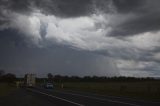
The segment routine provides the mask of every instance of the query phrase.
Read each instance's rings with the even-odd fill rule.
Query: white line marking
[[[113,97],[113,98],[128,99],[128,100],[132,100],[132,101],[139,101],[139,102],[160,103],[160,102],[157,101],[146,101],[146,100],[138,100],[134,98],[130,98],[130,97],[121,97],[121,96],[109,96],[110,95],[92,94],[93,96],[101,96],[101,97]],[[74,93],[74,91],[71,90],[66,90],[70,92],[73,92]],[[77,91],[81,93],[84,93],[84,92]],[[60,92],[60,91],[56,90],[57,92]],[[76,92],[75,92],[76,93]]]
[[[138,100],[134,98],[127,97],[115,96],[104,95],[98,94],[92,94],[92,95],[104,97],[111,97],[115,98],[126,99],[134,101],[144,102],[155,103],[160,103],[160,102],[154,101],[150,101],[142,100]],[[71,90],[71,92],[72,92],[72,91]]]
[[[66,101],[64,102],[68,102],[75,105],[80,106],[84,106],[84,105],[74,102],[70,101],[66,99],[55,96],[45,93],[35,90],[34,90],[27,88],[27,90],[29,90],[33,92],[39,93],[47,96],[61,100]]]
[[[97,99],[98,100],[111,102],[123,104],[134,106],[140,106],[140,105],[129,103],[126,102],[116,101],[109,99],[105,99],[99,98],[88,96],[77,94],[69,93],[57,91],[53,91],[56,92],[66,94],[70,94],[71,95],[84,97],[88,98]]]

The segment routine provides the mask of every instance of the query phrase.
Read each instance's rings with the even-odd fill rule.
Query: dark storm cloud
[[[29,0],[22,0],[24,1],[20,0],[1,0],[0,3],[0,10],[1,12],[6,9],[6,10],[10,10],[14,12],[26,13],[31,11],[30,4],[31,6],[31,1]]]
[[[113,64],[104,56],[97,55],[86,51],[78,51],[73,49],[58,45],[53,45],[49,47],[45,48],[41,48],[24,46],[21,39],[13,30],[8,30],[4,31],[1,31],[0,42],[0,69],[4,69],[7,72],[15,73],[19,76],[23,76],[26,73],[35,73],[39,76],[43,77],[47,75],[47,73],[59,74],[64,75],[76,75],[80,76],[89,75],[94,75],[103,76],[101,75],[112,76],[119,75],[119,73],[115,68],[114,64]],[[20,42],[17,45],[16,42]],[[11,35],[13,36],[8,36]]]
[[[107,5],[110,5],[111,1],[112,0],[66,0],[68,1],[64,0],[34,0],[34,5],[39,8],[45,13],[57,15],[63,17],[75,17],[89,15],[95,13],[96,9],[97,9],[104,12],[112,12],[112,9]]]
[[[23,0],[25,1],[19,0],[1,0],[0,2],[1,12],[4,9],[10,10],[16,12],[25,13],[32,12],[33,7],[34,8],[37,8],[41,10],[43,12],[47,14],[52,14],[56,15],[69,17],[76,16],[86,15],[94,8],[90,7],[92,6],[92,0],[61,0]]]
[[[5,9],[10,10],[16,12],[24,13],[28,13],[32,12],[33,8],[37,8],[41,10],[43,13],[48,14],[53,14],[62,17],[76,17],[80,16],[89,15],[93,13],[98,9],[105,12],[109,12],[112,10],[107,6],[111,4],[111,0],[23,0],[25,1],[19,0],[1,0],[0,3],[0,9],[1,11]]]
[[[157,12],[145,14],[141,16],[137,16],[136,18],[129,20],[115,27],[113,31],[112,31],[110,36],[119,36],[117,35],[124,36],[129,36],[142,33],[147,32],[158,31],[160,28],[160,14],[159,16],[160,11]]]
[[[152,0],[23,0],[25,1],[19,0],[1,0],[0,3],[0,15],[2,18],[4,10],[8,10],[25,14],[32,13],[34,7],[35,8],[42,10],[40,11],[46,14],[53,14],[62,17],[75,17],[89,15],[95,12],[96,10],[97,9],[104,12],[108,13],[113,12],[113,9],[118,12],[114,13],[116,14],[120,14],[124,15],[124,19],[125,18],[127,14],[133,14],[133,16],[128,19],[120,24],[116,25],[113,26],[113,30],[110,32],[110,36],[128,36],[145,32],[154,31],[156,31],[160,29],[160,11],[159,7],[160,1],[158,0],[150,1]],[[0,23],[4,24],[8,21],[6,20],[2,20],[0,17]],[[116,21],[121,21],[117,19]]]
[[[115,6],[119,14],[123,14],[125,18],[126,13],[127,14],[132,14],[133,16],[129,19],[115,27],[113,31],[111,32],[111,36],[128,36],[141,33],[147,32],[158,31],[160,28],[160,10],[159,6],[160,2],[159,0],[150,1],[152,0],[113,0]]]
[[[64,0],[54,0],[56,1],[52,1],[51,4],[46,5],[44,8],[46,9],[45,11],[50,13],[62,16],[71,17],[86,15],[88,15],[91,10],[91,6],[92,2],[91,0],[66,0],[68,1]],[[38,6],[41,8],[43,8],[44,5],[40,2],[39,1]],[[54,5],[55,7],[52,6]]]
[[[158,0],[0,0],[0,50],[3,52],[0,52],[0,67],[10,67],[15,70],[21,70],[24,66],[28,70],[36,70],[42,73],[49,72],[54,68],[57,74],[60,69],[60,73],[65,74],[77,74],[82,75],[89,74],[96,74],[99,68],[95,67],[98,63],[96,60],[104,62],[99,54],[105,57],[109,57],[118,60],[128,61],[132,60],[138,63],[148,62],[152,65],[141,68],[135,66],[134,70],[153,71],[156,73],[160,68],[158,65],[160,64],[160,59],[153,58],[155,54],[160,52],[160,50],[157,44],[146,47],[146,45],[150,45],[149,41],[154,42],[155,39],[150,38],[154,40],[145,39],[149,42],[142,43],[142,47],[136,47],[136,42],[138,38],[133,42],[125,41],[125,38],[130,37],[134,37],[133,35],[141,36],[142,33],[151,32],[151,37],[154,32],[159,31],[160,27],[160,7],[159,9],[160,1]],[[47,26],[50,21],[47,24],[42,22],[40,18],[45,17],[45,19],[51,18],[53,22],[53,17],[65,19],[71,18],[68,24],[72,24],[75,22],[77,25],[76,21],[71,22],[74,18],[86,16],[88,20],[93,19],[90,15],[96,14],[99,20],[105,18],[104,21],[108,22],[109,27],[111,27],[111,32],[107,33],[106,38],[98,35],[94,39],[94,36],[88,36],[87,40],[76,38],[80,41],[85,41],[78,43],[76,42],[79,48],[86,46],[87,50],[94,50],[90,52],[82,50],[75,50],[68,47],[68,45],[62,46],[62,47],[51,40],[53,45],[50,45],[48,40],[45,39],[47,33]],[[40,48],[33,46],[29,40],[25,38],[25,34],[31,34],[29,32],[33,32],[32,26],[38,28],[38,23],[40,20],[40,30],[35,30],[40,33],[40,43],[44,44],[46,48]],[[36,9],[41,11],[36,15],[34,14]],[[69,45],[75,47],[74,42],[66,42],[74,45]],[[111,20],[107,20],[107,15],[111,16]],[[30,20],[27,19],[32,18],[32,24],[29,25]],[[130,71],[130,67],[128,68],[127,66],[124,68]],[[156,45],[156,47],[152,50],[149,49]],[[84,67],[84,71],[80,72],[82,67]],[[13,22],[11,27],[9,26],[11,21]],[[65,37],[74,40],[68,36],[63,36]],[[61,40],[65,42],[66,39],[59,39]],[[37,36],[33,35],[33,40]],[[101,29],[100,25],[96,27]],[[25,27],[27,23],[29,27]],[[113,39],[109,39],[111,35]],[[137,46],[141,46],[140,42]],[[105,67],[104,63],[101,67]],[[83,17],[80,21],[79,22],[83,21]],[[15,14],[9,15],[12,13],[17,13]],[[15,28],[16,26],[15,30],[10,30]],[[124,46],[128,44],[131,45]],[[91,70],[90,72],[86,70]],[[100,17],[102,14],[102,18]],[[55,23],[51,23],[54,25]],[[15,25],[19,25],[18,27]],[[16,30],[20,30],[19,32]],[[88,32],[91,30],[87,30]],[[83,34],[82,37],[79,38],[83,38]],[[82,25],[85,26],[86,24]],[[128,42],[130,43],[123,43]]]
[[[138,10],[142,10],[142,9],[144,5],[145,3],[146,5],[146,0],[113,0],[113,3],[117,9],[117,11],[121,13],[136,12],[141,12]]]
[[[0,48],[3,48],[4,49],[8,47],[14,48],[15,47],[26,47],[29,45],[26,45],[27,41],[25,39],[23,35],[22,37],[19,33],[18,34],[16,30],[8,29],[0,31]]]

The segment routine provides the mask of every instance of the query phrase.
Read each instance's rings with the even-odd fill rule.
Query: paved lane
[[[127,98],[117,97],[109,96],[97,95],[89,93],[83,92],[72,91],[58,90],[51,90],[40,88],[27,88],[22,89],[18,89],[14,92],[7,96],[2,98],[0,98],[0,106],[160,106],[160,103],[158,102],[151,102],[143,101]]]
[[[0,106],[74,106],[76,105],[66,102],[65,102],[61,100],[54,98],[49,97],[41,94],[28,91],[25,89],[19,89],[9,95],[4,97],[1,97],[0,100]]]
[[[76,92],[72,91],[56,90],[49,90],[41,88],[34,88],[36,89],[31,89],[29,90],[35,93],[40,93],[41,95],[43,92],[45,96],[50,95],[55,96],[51,98],[55,99],[56,98],[58,99],[63,101],[61,102],[65,102],[69,101],[74,103],[71,103],[74,105],[79,104],[77,105],[93,106],[160,106],[160,103],[156,102],[153,102],[141,101],[128,98],[115,97],[109,96],[96,95],[87,93]]]

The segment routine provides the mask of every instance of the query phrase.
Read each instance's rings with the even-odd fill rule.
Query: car
[[[53,88],[54,87],[52,83],[46,83],[45,86],[45,88]]]

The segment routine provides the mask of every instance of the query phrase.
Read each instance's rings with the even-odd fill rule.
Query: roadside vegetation
[[[97,82],[64,82],[63,85],[63,89],[68,90],[73,90],[89,92],[99,94],[105,95],[118,96],[130,97],[134,98],[147,99],[152,99],[152,100],[156,99],[160,100],[160,82],[156,82],[152,81],[154,82],[101,82],[103,83]],[[56,87],[62,89],[60,83],[55,83]]]
[[[86,77],[70,76],[52,75],[53,74],[49,73],[47,74],[47,78],[36,78],[36,84],[40,86],[48,82],[53,84],[55,88],[54,89],[72,90],[98,94],[104,95],[117,96],[127,97],[152,100],[160,101],[160,78],[144,78],[124,77],[109,77],[101,76],[103,77],[93,76],[84,76]],[[15,82],[18,81],[24,81],[24,78],[15,78],[17,77],[13,74],[9,73],[5,74],[3,70],[0,70],[0,97],[1,95],[5,95],[7,94],[13,90],[16,89]]]
[[[12,91],[16,89],[15,83],[16,79],[16,76],[14,74],[10,73],[5,74],[4,70],[0,70],[0,96],[5,96],[12,92]]]
[[[17,88],[13,85],[5,83],[0,83],[0,96],[6,96],[7,95],[16,89]]]
[[[48,78],[39,78],[38,77],[37,82],[42,83],[45,81],[48,81],[53,82],[56,89],[71,90],[81,91],[86,92],[92,93],[105,95],[118,96],[135,98],[160,101],[160,79],[150,78],[143,78],[125,77],[107,77],[87,76],[83,77],[73,76],[64,76],[58,75],[52,76],[54,75],[49,74]]]

